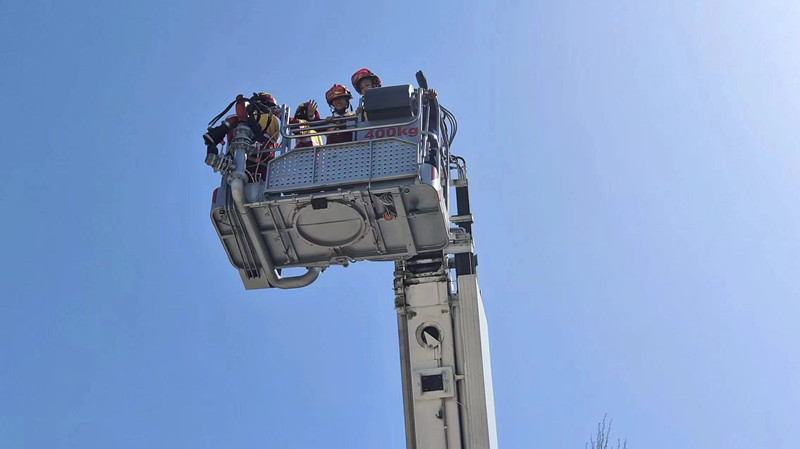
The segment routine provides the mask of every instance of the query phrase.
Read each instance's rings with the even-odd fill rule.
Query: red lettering
[[[364,139],[374,139],[388,137],[417,137],[419,134],[419,128],[414,127],[414,128],[394,127],[385,129],[371,130],[367,131],[364,135]]]

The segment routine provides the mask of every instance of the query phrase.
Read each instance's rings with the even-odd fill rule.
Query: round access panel
[[[432,349],[437,347],[444,341],[444,333],[441,327],[436,323],[430,322],[426,322],[417,327],[416,333],[417,341],[423,348]]]
[[[366,220],[356,208],[348,204],[337,202],[325,202],[323,206],[315,207],[310,203],[297,211],[294,218],[294,228],[298,235],[310,244],[326,247],[338,247],[347,246],[363,238],[367,230]]]

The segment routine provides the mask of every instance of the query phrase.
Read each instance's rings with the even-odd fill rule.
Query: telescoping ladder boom
[[[487,323],[476,273],[477,260],[473,249],[466,177],[456,180],[459,203],[459,217],[463,231],[458,242],[439,254],[434,253],[395,263],[395,306],[397,310],[407,441],[407,448],[497,448],[497,440]]]
[[[209,163],[224,177],[212,200],[211,219],[232,264],[236,267],[246,288],[296,288],[311,284],[325,267],[361,260],[394,261],[395,308],[397,312],[407,447],[411,449],[480,449],[497,447],[487,323],[477,277],[465,160],[449,153],[457,126],[454,118],[421,83],[419,90],[406,85],[368,89],[360,102],[364,114],[347,120],[357,139],[351,142],[290,150],[292,140],[310,132],[330,134],[330,123],[309,122],[300,127],[289,123],[289,108],[284,105],[280,112],[282,143],[277,156],[268,162],[263,180],[246,171],[246,158],[255,148],[252,129],[243,123],[236,127],[226,155]],[[307,267],[303,275],[281,277],[281,268]],[[455,203],[457,214],[450,216],[451,203]]]

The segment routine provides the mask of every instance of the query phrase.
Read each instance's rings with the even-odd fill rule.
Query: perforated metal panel
[[[417,170],[417,147],[411,143],[399,140],[393,140],[374,141],[373,145],[372,174],[373,179],[401,174],[416,174]]]
[[[336,145],[296,149],[269,162],[266,191],[285,191],[295,189],[356,182],[365,182],[417,174],[417,145],[411,142],[390,138]]]
[[[307,149],[295,150],[287,154],[277,158],[269,162],[267,189],[280,189],[313,183],[313,170],[315,155],[314,149]]]
[[[343,147],[337,147],[318,150],[318,155],[316,167],[316,175],[314,181],[315,184],[326,184],[354,180],[368,179],[370,175],[370,162],[371,154],[368,141],[362,144],[349,144]]]

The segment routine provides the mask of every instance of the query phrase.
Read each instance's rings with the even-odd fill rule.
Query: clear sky
[[[220,178],[203,164],[205,124],[239,93],[270,90],[280,102],[323,101],[325,90],[365,66],[380,74],[385,85],[413,82],[414,71],[422,68],[443,102],[460,120],[454,151],[468,160],[481,284],[489,320],[499,443],[504,448],[581,448],[605,412],[614,420],[614,436],[627,437],[630,448],[795,448],[800,440],[800,239],[798,118],[800,114],[800,3],[788,1],[455,2],[307,2],[200,1],[68,2],[0,2],[2,130],[5,148],[0,177],[0,205],[5,214],[0,235],[0,448],[52,448],[405,447],[391,264],[362,263],[329,269],[311,287],[290,291],[244,291],[215,234],[208,216],[211,192]]]

